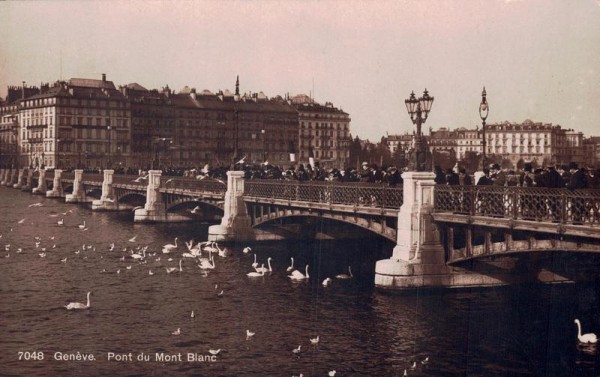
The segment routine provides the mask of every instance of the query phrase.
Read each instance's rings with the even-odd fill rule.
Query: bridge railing
[[[208,193],[217,194],[224,194],[227,190],[227,185],[222,181],[210,178],[200,180],[195,178],[173,177],[162,177],[160,187],[162,189],[191,190]]]
[[[450,212],[458,214],[550,222],[574,224],[582,224],[600,226],[600,189],[571,190],[560,188],[514,187],[479,186],[457,186],[437,185],[435,189],[434,212]]]
[[[347,205],[363,207],[394,209],[399,209],[402,204],[403,196],[403,187],[390,187],[386,185],[358,183],[349,183],[343,184],[331,182],[302,182],[246,180],[244,184],[244,195],[252,197],[293,201]]]

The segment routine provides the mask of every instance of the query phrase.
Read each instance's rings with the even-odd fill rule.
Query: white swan
[[[348,268],[349,274],[340,274],[336,275],[336,278],[339,279],[349,279],[353,278],[352,271],[351,273],[351,268],[349,265]]]
[[[90,301],[90,296],[91,292],[87,292],[87,303],[85,304],[77,302],[72,302],[65,306],[65,307],[67,310],[78,309],[87,309],[91,306]]]
[[[247,276],[250,277],[259,277],[264,276],[265,272],[263,271],[267,270],[264,268],[264,264],[262,264],[262,272],[253,272],[247,273]]]
[[[83,223],[78,225],[79,229],[85,229],[86,227],[86,222],[84,219]]]
[[[243,249],[243,253],[246,254],[252,251],[251,247],[248,246]]]
[[[179,269],[178,269],[175,267],[167,267],[166,270],[167,274],[170,274],[176,272],[182,272],[182,261],[180,258],[179,265]]]
[[[322,283],[322,286],[326,287],[329,286],[330,283],[331,285],[332,279],[328,277],[329,278],[324,279]]]
[[[302,280],[307,279],[309,278],[309,274],[308,271],[309,265],[306,265],[305,270],[305,275],[298,271],[299,270],[294,270],[290,276],[289,274],[289,278],[293,280]]]
[[[150,268],[149,273],[150,276],[154,275],[154,271],[153,273],[151,269]]]
[[[134,235],[135,236],[131,238],[130,237],[129,242],[136,242],[137,236],[138,235]]]
[[[310,340],[311,344],[315,345],[319,343],[319,336],[315,337],[317,338],[311,338]]]
[[[176,236],[174,240],[175,243],[173,244],[168,244],[164,245],[162,250],[164,254],[165,253],[169,253],[174,250],[178,247],[177,244],[178,239]]]
[[[135,253],[131,255],[131,258],[138,260],[140,260],[145,259],[146,255],[146,250],[144,249],[143,248],[142,253],[143,254]]]
[[[249,338],[255,335],[255,332],[251,332],[251,331],[247,329],[246,334],[247,338]]]
[[[578,333],[577,335],[579,342],[584,343],[597,343],[597,338],[596,334],[592,333],[581,334],[581,325],[579,320],[575,319],[574,321],[576,324],[578,328]]]
[[[294,267],[294,259],[295,258],[291,257],[291,265],[285,270],[288,272],[289,272],[293,271]]]
[[[301,351],[301,345],[299,345],[299,346],[291,351],[295,354],[299,354]]]
[[[254,255],[254,262],[252,263],[252,267],[256,269],[258,266],[257,257],[255,253]]]
[[[181,332],[180,328],[178,328],[170,334],[175,335],[180,335],[181,333]]]
[[[58,225],[64,225],[64,219],[61,218],[58,222]]]
[[[264,272],[262,273],[268,272],[272,272],[272,268],[271,263],[272,258],[270,256],[267,261],[268,263],[268,268],[265,268],[263,263],[263,267],[261,267],[255,268],[256,272]]]
[[[208,261],[204,259],[201,260],[199,265],[198,265],[200,269],[206,270],[207,269],[215,269],[215,265],[214,258],[213,259],[212,255]]]

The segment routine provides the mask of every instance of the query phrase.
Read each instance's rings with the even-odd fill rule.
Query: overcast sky
[[[5,96],[7,85],[36,84],[74,77],[99,78],[103,72],[117,85],[136,82],[149,89],[168,85],[177,91],[186,85],[202,90],[234,89],[235,77],[239,74],[241,91],[263,92],[268,96],[312,92],[317,102],[329,101],[350,114],[352,134],[375,141],[386,134],[402,133],[413,129],[403,101],[413,90],[420,95],[426,87],[435,98],[430,116],[424,127],[474,127],[481,122],[478,111],[482,87],[486,87],[490,109],[488,123],[502,121],[521,122],[526,119],[557,124],[593,135],[600,135],[600,0],[540,0],[356,1],[291,1],[90,2],[0,2],[0,95]]]

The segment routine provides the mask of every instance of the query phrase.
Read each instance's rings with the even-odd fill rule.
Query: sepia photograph
[[[0,376],[291,376],[295,377],[396,376],[600,376],[600,185],[600,0],[230,0],[166,1],[117,0],[57,1],[0,1]]]

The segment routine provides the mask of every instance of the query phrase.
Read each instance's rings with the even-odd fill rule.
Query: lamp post
[[[239,91],[239,78],[237,83],[236,81],[236,92],[234,96],[234,148],[231,167],[230,170],[236,170],[235,166],[238,158],[238,139],[239,117],[239,102],[240,98]]]
[[[108,146],[108,158],[107,169],[111,169],[111,126],[109,125],[107,126]]]
[[[428,168],[428,153],[426,142],[423,138],[421,128],[426,121],[432,105],[434,97],[430,96],[426,88],[422,97],[416,98],[413,90],[409,98],[404,101],[412,122],[416,125],[416,133],[415,133],[413,150],[410,157],[409,164],[409,169],[413,171],[430,171],[430,165]]]
[[[482,121],[482,149],[483,147],[482,156],[482,171],[485,167],[486,159],[486,146],[487,142],[486,137],[486,120],[488,116],[489,110],[489,106],[486,97],[486,91],[484,86],[483,88],[482,95],[482,99],[479,107],[479,111],[480,117]]]
[[[262,158],[263,162],[266,162],[266,148],[265,146],[266,130],[264,129],[261,130],[262,144]]]
[[[59,165],[60,159],[60,145],[61,139],[57,139],[56,142],[56,159],[55,168],[58,169],[60,168],[60,163]]]

